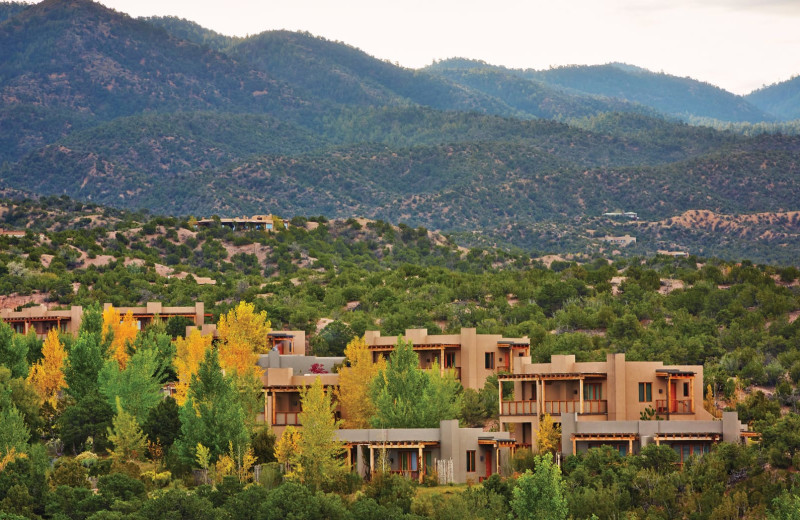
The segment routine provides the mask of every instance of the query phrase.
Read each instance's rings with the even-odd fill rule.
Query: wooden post
[[[268,424],[269,417],[268,412],[268,390],[264,388],[264,420],[265,424]]]
[[[584,379],[582,378],[580,379],[579,380],[579,390],[580,410],[580,414],[584,414]]]
[[[371,479],[374,472],[375,459],[374,461],[374,449],[373,445],[369,445],[370,455],[370,478],[371,476]]]
[[[502,381],[498,379],[498,383],[499,401],[499,415],[502,415],[502,404],[503,400],[502,389]]]
[[[632,455],[633,453],[633,438],[629,438],[629,446],[628,455]]]
[[[423,446],[421,443],[418,447],[418,461],[417,465],[418,469],[418,480],[421,485],[423,481],[424,474],[422,470],[423,464]]]
[[[655,437],[656,445],[659,446],[660,444],[660,438],[658,434],[656,434]]]
[[[573,453],[571,454],[576,455],[577,453],[577,441],[575,437],[573,437],[572,440]]]
[[[666,405],[667,413],[667,419],[668,421],[670,417],[671,405],[671,376],[668,376],[667,381],[667,407]]]
[[[693,415],[695,413],[694,384],[694,376],[693,376],[691,377],[690,378],[690,411]]]
[[[272,424],[276,424],[276,391],[273,390],[272,395]]]
[[[541,379],[541,387],[542,409],[543,413],[547,413],[546,410],[546,405],[545,386],[545,381]]]
[[[445,359],[445,351],[444,346],[441,346],[440,351],[440,375],[444,377]]]

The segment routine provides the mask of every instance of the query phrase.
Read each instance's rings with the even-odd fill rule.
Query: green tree
[[[6,455],[13,450],[14,453],[19,454],[27,452],[28,444],[30,433],[25,423],[22,415],[15,406],[9,404],[0,409],[0,460],[3,460]]]
[[[245,416],[235,384],[231,378],[223,375],[216,349],[211,349],[206,352],[197,374],[192,377],[186,402],[179,414],[181,421],[181,437],[176,442],[181,458],[188,464],[192,464],[195,459],[196,447],[198,443],[208,447],[211,452],[212,462],[227,451],[231,442],[235,453],[244,452],[249,440],[249,435],[245,421]]]
[[[95,394],[99,392],[98,376],[103,365],[103,352],[99,334],[82,331],[68,353],[67,362],[64,372],[67,385],[67,391],[75,400],[79,401],[91,394]]]
[[[28,349],[27,342],[16,340],[14,332],[10,325],[0,320],[0,364],[11,370],[12,377],[17,378],[23,378],[27,377],[29,368],[27,359]]]
[[[180,408],[172,397],[167,397],[159,402],[154,408],[150,409],[147,418],[142,426],[143,431],[151,442],[158,442],[166,451],[171,447],[180,434],[181,426],[180,418],[179,414]]]
[[[88,438],[92,437],[94,451],[103,452],[108,445],[107,440],[107,431],[111,423],[114,414],[106,399],[96,393],[87,395],[75,404],[66,408],[57,423],[60,438],[67,450],[75,454],[84,451],[84,446]]]
[[[163,371],[157,357],[157,353],[154,349],[136,350],[122,370],[119,365],[114,359],[106,361],[99,375],[100,392],[108,401],[110,406],[115,407],[118,398],[123,408],[129,413],[133,415],[139,424],[143,424],[150,410],[156,406],[162,400],[161,387],[161,379]]]
[[[536,456],[535,469],[533,473],[529,470],[519,477],[516,486],[513,490],[513,496],[510,505],[515,518],[534,520],[563,520],[567,518],[568,510],[566,495],[566,487],[561,475],[561,470],[553,461],[552,454],[546,454],[542,456]]]
[[[112,422],[113,428],[108,428],[108,438],[114,447],[110,454],[115,460],[125,462],[133,460],[141,460],[144,455],[146,447],[146,438],[134,416],[126,411],[121,404],[121,399],[117,396],[116,401],[117,413]]]
[[[458,414],[460,384],[456,381],[452,372],[447,370],[443,377],[436,366],[427,373],[419,368],[419,359],[410,342],[406,342],[399,338],[386,366],[375,378],[371,386],[371,394],[376,407],[376,413],[370,422],[374,428],[427,428],[438,427],[441,420],[454,419]]]
[[[321,379],[316,377],[314,383],[302,392],[302,411],[300,415],[300,421],[302,425],[300,440],[300,449],[297,458],[298,473],[302,481],[314,490],[318,490],[327,479],[335,479],[336,475],[344,471],[344,444],[335,437],[341,423],[335,417],[335,405],[330,392],[325,392]]]

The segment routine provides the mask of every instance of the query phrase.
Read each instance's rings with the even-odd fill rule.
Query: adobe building
[[[447,369],[455,370],[456,376],[465,388],[482,389],[487,377],[493,374],[514,371],[513,359],[518,358],[522,359],[530,355],[530,341],[527,337],[519,338],[505,338],[497,334],[477,334],[476,328],[462,328],[459,334],[429,335],[426,329],[406,329],[403,339],[412,343],[414,351],[419,355],[421,369],[430,369],[436,362],[442,372]],[[379,331],[365,331],[365,341],[368,347],[373,353],[373,360],[377,361],[379,356],[388,357],[399,339],[394,336],[381,336]]]
[[[230,228],[235,231],[238,230],[258,230],[273,231],[277,221],[281,220],[284,229],[288,229],[289,225],[288,221],[286,221],[272,215],[255,215],[251,217],[244,216],[231,218],[204,218],[196,222],[198,227],[211,227],[218,221],[221,226]]]
[[[326,392],[334,391],[338,388],[339,380],[338,374],[332,373],[334,365],[344,362],[344,357],[322,357],[299,355],[281,355],[276,349],[260,356],[257,364],[264,371],[261,378],[264,395],[264,413],[257,417],[257,421],[268,423],[276,435],[280,436],[288,425],[301,427],[300,413],[302,412],[301,399],[302,392],[308,387],[312,385],[318,376],[321,380]],[[311,372],[313,364],[328,373],[316,374]]]
[[[204,301],[194,303],[194,306],[171,307],[163,306],[162,302],[148,302],[145,306],[139,307],[115,307],[121,316],[125,316],[130,311],[137,322],[137,328],[141,330],[151,323],[157,317],[163,321],[165,321],[173,317],[185,317],[192,321],[193,327],[203,328],[206,317],[211,317],[211,313],[204,313]],[[104,311],[113,305],[106,302],[103,306]]]
[[[724,415],[722,421],[716,420],[703,407],[703,367],[698,365],[665,365],[661,362],[628,362],[623,354],[609,354],[605,362],[575,362],[575,355],[553,355],[550,363],[530,363],[530,358],[519,359],[516,373],[499,376],[501,429],[513,430],[513,436],[520,445],[535,446],[540,417],[547,413],[562,426],[562,452],[566,455],[603,444],[613,444],[623,452],[635,452],[652,442],[669,444],[676,448],[683,459],[684,447],[688,448],[687,457],[697,451],[707,450],[711,443],[720,441],[739,442],[743,428],[735,413]],[[502,386],[504,382],[514,382],[514,400],[502,400]]]
[[[32,330],[41,339],[45,338],[50,330],[55,329],[61,332],[77,335],[82,321],[83,310],[81,306],[74,306],[66,310],[49,310],[42,304],[41,306],[29,307],[16,311],[9,309],[0,309],[0,319],[9,324],[16,333],[27,334]]]
[[[281,355],[306,356],[306,338],[305,331],[287,331],[273,331],[267,334],[267,339],[268,347]]]
[[[389,471],[422,482],[425,475],[437,472],[441,483],[479,482],[493,474],[500,473],[510,462],[514,441],[505,432],[485,432],[480,428],[459,428],[457,420],[442,420],[439,428],[375,429],[342,429],[337,432],[338,439],[344,442],[347,450],[347,460],[351,467],[363,477],[378,471]],[[440,460],[445,464],[437,464]]]

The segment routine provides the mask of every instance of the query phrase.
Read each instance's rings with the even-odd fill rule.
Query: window
[[[494,369],[495,367],[495,353],[493,352],[489,352],[485,353],[485,368],[488,369]]]
[[[467,465],[466,472],[476,472],[476,454],[475,450],[469,450],[466,453],[467,457],[466,461]]]
[[[444,362],[444,368],[454,368],[455,366],[455,361],[456,355],[453,351],[449,353],[445,353]]]
[[[689,383],[684,383],[683,386],[683,393],[684,397],[689,397]]]
[[[601,400],[602,398],[601,387],[603,386],[599,383],[590,383],[584,385],[584,400]]]
[[[639,402],[652,402],[652,383],[639,383]]]

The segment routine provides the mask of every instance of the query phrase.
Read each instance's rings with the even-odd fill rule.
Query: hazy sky
[[[680,76],[690,76],[740,94],[800,74],[800,0],[495,0],[491,2],[475,0],[280,0],[100,0],[105,5],[134,16],[171,15],[186,18],[223,34],[244,36],[274,29],[301,30],[358,47],[374,56],[414,68],[425,66],[434,60],[460,56],[517,68],[541,68],[569,64],[600,64],[616,60]]]

